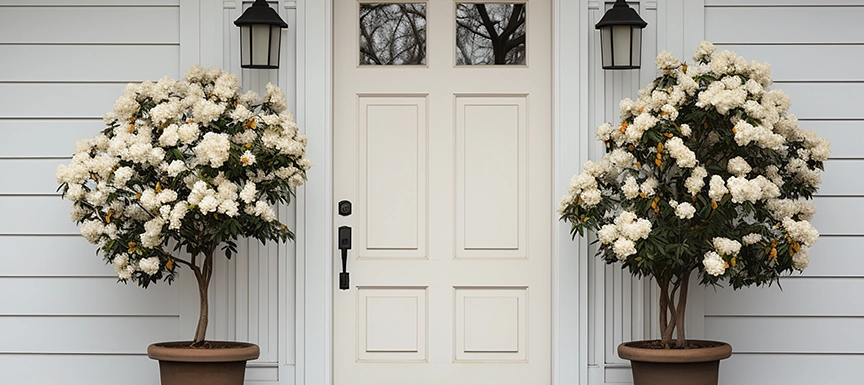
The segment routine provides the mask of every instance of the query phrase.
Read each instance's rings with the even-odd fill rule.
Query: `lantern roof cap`
[[[647,24],[638,14],[635,10],[631,8],[627,5],[625,0],[617,0],[613,7],[606,12],[599,22],[595,25],[595,29],[599,29],[606,26],[626,25],[637,26],[641,28],[646,28]]]
[[[282,19],[275,10],[268,5],[266,0],[257,0],[233,23],[238,26],[257,24],[276,25],[280,26],[282,28],[287,28],[288,24],[284,21]]]

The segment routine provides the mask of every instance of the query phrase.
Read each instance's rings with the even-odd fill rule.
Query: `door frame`
[[[298,0],[297,4],[296,89],[298,126],[303,127],[308,137],[307,154],[314,166],[306,185],[297,192],[297,206],[296,315],[293,383],[297,385],[332,384],[333,279],[331,273],[334,261],[332,162],[333,114],[332,88],[333,0]],[[553,207],[549,210],[557,210],[558,198],[566,192],[570,178],[587,158],[588,147],[593,141],[588,116],[588,38],[596,38],[593,28],[587,29],[587,14],[590,1],[552,0],[552,67]],[[556,221],[553,227],[552,244],[552,385],[587,384],[588,358],[588,266],[587,243],[579,237],[572,241],[567,224]],[[288,370],[280,370],[281,383],[292,383]]]

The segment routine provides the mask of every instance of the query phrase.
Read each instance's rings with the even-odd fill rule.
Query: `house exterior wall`
[[[812,223],[822,236],[810,252],[811,264],[804,272],[780,279],[780,287],[738,290],[707,290],[705,300],[705,337],[731,342],[734,350],[732,357],[721,365],[722,384],[782,384],[855,383],[863,357],[864,336],[857,332],[864,320],[864,303],[859,299],[864,287],[864,260],[861,253],[864,243],[864,183],[856,174],[864,165],[864,116],[860,104],[864,89],[860,62],[864,56],[864,29],[859,22],[864,15],[861,1],[768,0],[750,1],[732,0],[707,0],[703,20],[705,38],[714,42],[719,50],[730,49],[748,59],[771,62],[774,87],[785,91],[793,101],[789,111],[798,117],[801,126],[831,140],[832,156],[826,161],[820,189],[814,200],[818,211]]]
[[[864,261],[859,251],[864,245],[864,226],[859,218],[864,214],[864,183],[853,175],[864,165],[864,118],[858,105],[864,90],[861,85],[862,27],[855,21],[864,15],[864,2],[855,1],[762,0],[754,1],[732,0],[676,1],[640,2],[640,11],[649,24],[643,48],[643,68],[639,72],[606,74],[593,70],[595,104],[591,122],[616,121],[618,100],[636,95],[636,90],[656,77],[653,56],[665,49],[686,60],[700,39],[712,41],[719,50],[729,49],[750,60],[772,63],[773,88],[783,89],[792,99],[791,113],[795,114],[803,127],[831,140],[832,156],[826,163],[821,188],[814,200],[818,211],[812,223],[823,235],[810,252],[811,264],[804,273],[781,278],[779,286],[734,290],[723,288],[692,291],[688,307],[688,337],[727,341],[733,345],[733,356],[721,364],[721,384],[785,384],[852,383],[856,377],[856,364],[862,361],[862,338],[855,333],[864,318],[860,297]],[[628,362],[619,359],[614,351],[618,343],[631,339],[658,337],[654,308],[657,296],[653,284],[632,279],[617,266],[608,267],[594,262],[589,306],[593,311],[590,320],[594,351],[588,366],[595,368],[590,383],[631,383]],[[598,158],[602,147],[593,152]]]
[[[144,352],[150,342],[189,338],[197,318],[194,282],[182,276],[174,285],[159,284],[147,290],[117,283],[112,267],[104,265],[68,218],[68,203],[59,199],[53,174],[57,164],[67,163],[76,140],[93,136],[102,127],[101,120],[128,82],[180,76],[190,64],[218,65],[240,75],[244,89],[260,90],[269,80],[283,87],[301,128],[310,128],[310,157],[319,171],[299,194],[297,204],[279,211],[282,219],[299,230],[297,243],[279,246],[241,242],[241,255],[232,261],[218,260],[211,297],[213,315],[208,338],[248,340],[262,344],[262,357],[248,366],[247,383],[317,384],[329,382],[327,303],[332,285],[325,278],[329,264],[316,261],[330,252],[328,222],[306,217],[327,211],[328,125],[329,88],[326,45],[329,7],[301,1],[270,2],[291,26],[283,35],[283,69],[270,71],[240,70],[237,60],[237,30],[231,23],[251,1],[159,0],[0,0],[0,136],[0,243],[0,368],[4,382],[19,384],[63,383],[67,384],[156,383],[158,370]],[[737,352],[722,365],[723,384],[803,384],[848,382],[861,358],[860,339],[854,332],[864,314],[856,293],[861,292],[864,267],[859,251],[864,245],[864,183],[850,175],[864,165],[862,114],[856,107],[863,80],[856,66],[863,56],[859,21],[864,14],[862,1],[722,0],[667,0],[632,2],[648,22],[641,71],[611,72],[599,70],[599,38],[592,27],[608,5],[601,1],[556,2],[556,124],[577,129],[575,134],[561,127],[556,145],[561,188],[566,188],[566,168],[600,153],[593,140],[593,126],[617,119],[617,104],[655,76],[653,56],[663,48],[685,58],[703,37],[753,60],[771,61],[776,85],[792,96],[792,110],[806,127],[832,140],[832,153],[816,203],[819,210],[814,224],[824,236],[811,252],[811,267],[802,275],[782,279],[782,288],[707,291],[690,296],[688,335],[730,341]],[[556,352],[565,351],[559,344],[585,344],[576,356],[558,355],[555,365],[557,383],[628,383],[629,365],[615,356],[615,345],[624,340],[657,336],[652,309],[657,297],[648,283],[632,280],[617,268],[595,264],[585,241],[570,249],[564,225],[560,243],[562,277],[578,277],[578,282],[559,282],[566,297],[556,299],[557,310],[591,326],[557,325]],[[580,33],[567,30],[568,20],[579,20]],[[571,357],[587,367],[588,376],[574,366]],[[579,259],[567,254],[579,249]],[[582,292],[578,299],[565,293]],[[576,260],[592,260],[586,267]]]
[[[94,255],[94,247],[81,237],[68,215],[71,206],[57,195],[54,171],[59,163],[68,163],[76,140],[92,137],[102,128],[101,116],[111,108],[127,82],[180,75],[181,53],[185,47],[181,35],[181,7],[179,1],[134,2],[130,1],[88,1],[88,8],[74,2],[52,1],[0,1],[0,136],[0,220],[0,345],[0,371],[6,384],[85,384],[114,383],[121,377],[125,383],[151,384],[158,380],[156,365],[146,357],[145,350],[149,342],[182,338],[185,334],[183,282],[170,286],[161,284],[144,291],[132,285],[117,284],[113,270]]]

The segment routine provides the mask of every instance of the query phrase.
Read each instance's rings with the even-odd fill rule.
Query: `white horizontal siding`
[[[177,78],[178,74],[180,49],[178,45],[123,46],[105,45],[0,45],[0,57],[4,58],[0,63],[0,82],[107,82],[128,82],[146,80],[156,80],[164,76]]]
[[[0,119],[9,118],[102,118],[106,112],[113,110],[114,103],[118,97],[122,95],[126,85],[125,83],[89,83],[73,84],[65,83],[59,84],[37,83],[0,83]]]
[[[864,73],[860,69],[860,58],[864,57],[864,45],[802,45],[791,49],[784,45],[751,45],[717,44],[717,50],[730,50],[742,56],[751,61],[766,62],[771,63],[771,76],[776,81],[864,81]],[[784,65],[787,63],[795,63],[795,65]],[[830,58],[830,63],[826,63],[827,58]]]
[[[770,287],[753,287],[734,290],[729,288],[707,289],[705,308],[705,316],[775,316],[779,315],[792,316],[864,316],[864,305],[860,293],[864,292],[864,278],[813,278],[797,277],[781,279],[780,288],[776,284]],[[799,330],[798,333],[820,333],[830,329],[817,328],[808,330]]]
[[[179,316],[118,316],[114,317],[98,316],[18,316],[16,317],[0,317],[0,330],[15,330],[15,333],[6,333],[0,346],[0,354],[9,353],[64,353],[111,354],[145,354],[147,346],[156,341],[168,341],[182,339],[178,329]]]
[[[95,252],[95,247],[80,235],[62,236],[13,236],[0,236],[0,250],[7,251],[0,254],[0,277],[55,276],[65,276],[114,277],[115,273],[113,267],[105,263]],[[62,251],[62,257],[57,255]]]
[[[811,223],[822,235],[849,235],[864,236],[864,221],[860,220],[864,217],[864,198],[858,197],[817,197],[813,200],[817,209],[817,213]]]
[[[855,175],[864,169],[864,160],[829,160],[824,163],[825,170],[822,174],[822,181],[818,193],[819,196],[855,196],[864,197],[864,178],[851,178],[850,175]]]
[[[737,7],[751,7],[774,6],[780,6],[784,7],[793,6],[839,6],[861,6],[861,0],[704,0],[706,7],[732,6]]]
[[[101,117],[97,118],[75,120],[63,119],[46,120],[42,119],[0,119],[0,137],[4,138],[0,143],[0,158],[47,158],[70,157],[74,154],[76,141],[93,137],[104,128]],[[106,112],[112,106],[105,106]],[[58,165],[62,160],[56,160]],[[0,191],[11,186],[5,186]]]
[[[829,121],[800,120],[799,124],[802,128],[815,131],[817,134],[830,140],[831,159],[864,159],[864,151],[862,151],[862,132],[864,132],[864,120]]]
[[[824,333],[800,332],[813,330],[836,331],[850,331],[859,329],[864,321],[864,317],[763,317],[706,317],[706,330],[712,331],[711,338],[731,343],[737,353],[770,353],[774,352],[789,353],[803,352],[808,353],[855,353],[864,354],[864,333],[843,333],[842,338],[830,337]]]
[[[853,385],[860,384],[860,369],[864,363],[864,359],[859,355],[815,354],[737,354],[733,352],[733,356],[720,364],[720,384],[739,385]],[[797,331],[792,331],[784,338],[794,338]]]
[[[153,385],[159,383],[158,362],[149,359],[146,354],[134,355],[104,355],[60,354],[42,355],[30,354],[0,354],[0,373],[3,373],[2,380],[4,384],[20,384],[35,385],[40,384],[89,385],[118,384],[129,385]]]
[[[60,199],[59,195],[51,195],[47,196],[0,196],[0,212],[5,220],[0,221],[0,235],[66,235],[79,234],[78,227],[70,220],[69,213],[72,206],[70,202]],[[17,250],[16,252],[23,252],[27,250]],[[51,176],[41,176],[47,178]]]
[[[0,177],[0,217],[0,330],[8,331],[0,334],[0,384],[115,384],[121,377],[124,384],[158,384],[157,364],[145,356],[147,346],[153,342],[187,338],[191,332],[188,319],[197,315],[196,302],[186,299],[197,295],[188,282],[188,269],[181,272],[181,281],[171,285],[161,282],[145,290],[132,283],[118,283],[114,270],[80,234],[68,215],[71,203],[60,199],[54,175],[57,165],[69,162],[77,140],[91,138],[105,127],[101,120],[128,83],[179,76],[181,56],[180,9],[179,0],[81,0],[0,0],[0,107]]]
[[[98,316],[151,315],[177,316],[179,301],[175,286],[162,283],[153,285],[145,291],[132,282],[126,284],[118,283],[116,277],[47,277],[34,276],[30,277],[0,277],[0,301],[3,305],[0,316],[7,315],[68,315],[72,316],[89,315]],[[111,337],[106,334],[105,338]],[[62,253],[57,254],[62,257]]]
[[[860,23],[864,15],[864,7],[711,7],[705,9],[705,38],[710,41],[725,44],[743,43],[750,44],[783,43],[805,43],[812,44],[827,43],[831,44],[864,42],[864,24]],[[781,63],[771,63],[776,65]]]
[[[801,276],[809,277],[847,277],[851,276],[864,278],[864,236],[827,236],[823,234],[809,252],[810,258],[810,264]]]
[[[776,83],[771,88],[776,89],[782,89],[791,99],[790,113],[794,114],[801,119],[864,119],[864,110],[861,106],[858,96],[864,95],[864,83]]]
[[[129,7],[116,7],[60,6],[53,7],[29,6],[0,7],[0,43],[31,44],[49,43],[86,44],[98,43],[109,44],[179,44],[180,39],[179,16],[179,6]]]

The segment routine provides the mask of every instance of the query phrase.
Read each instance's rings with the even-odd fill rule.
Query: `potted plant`
[[[112,264],[121,282],[133,281],[144,288],[161,280],[172,283],[181,267],[187,267],[197,280],[200,304],[197,328],[191,341],[152,344],[148,349],[148,356],[159,360],[163,384],[205,383],[210,384],[242,384],[247,360],[257,358],[260,350],[254,344],[205,340],[208,321],[208,289],[212,275],[214,258],[223,253],[228,258],[237,253],[238,237],[255,238],[262,242],[293,240],[294,234],[278,220],[272,204],[289,204],[296,187],[304,183],[311,163],[305,156],[306,137],[298,131],[281,90],[269,84],[263,99],[251,91],[241,95],[236,76],[214,67],[206,69],[196,65],[186,71],[184,80],[176,81],[166,77],[154,83],[129,84],[104,119],[107,128],[91,139],[79,141],[70,165],[59,165],[56,174],[63,197],[73,202],[71,217],[80,227],[81,234],[98,248],[107,263]]]
[[[818,233],[809,222],[816,210],[810,199],[820,183],[823,164],[830,154],[828,141],[798,126],[796,116],[788,114],[790,99],[780,90],[767,88],[772,84],[768,63],[749,62],[730,51],[715,52],[715,46],[703,41],[693,55],[694,64],[686,65],[664,50],[655,61],[662,74],[640,91],[636,102],[626,98],[620,104],[621,124],[615,127],[607,123],[597,127],[596,138],[605,144],[606,152],[599,162],[586,161],[582,173],[574,176],[559,208],[562,220],[570,222],[573,236],[584,235],[586,230],[596,230],[598,256],[608,263],[619,262],[636,277],[648,277],[659,285],[659,340],[624,343],[618,347],[619,356],[632,361],[635,384],[716,384],[719,361],[730,356],[732,347],[720,342],[686,340],[684,330],[685,314],[690,278],[695,271],[702,285],[716,285],[724,281],[736,289],[747,286],[771,285],[787,272],[803,270],[809,263],[808,249],[818,239]],[[672,366],[690,368],[701,374],[674,374]]]

